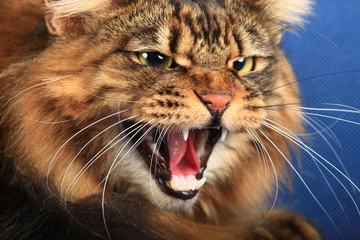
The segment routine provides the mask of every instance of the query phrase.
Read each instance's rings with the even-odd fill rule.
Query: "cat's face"
[[[28,106],[38,108],[43,121],[56,121],[64,123],[45,128],[61,134],[48,152],[57,153],[43,169],[61,191],[62,195],[74,199],[91,193],[95,187],[106,187],[106,191],[116,191],[137,193],[167,209],[190,206],[203,195],[218,195],[236,188],[242,193],[241,186],[254,180],[241,176],[262,166],[251,138],[265,138],[257,130],[263,131],[271,137],[271,130],[264,130],[264,122],[274,121],[291,130],[299,129],[299,121],[296,113],[268,110],[267,106],[279,106],[299,103],[297,91],[291,70],[278,45],[281,37],[281,22],[272,16],[267,8],[258,1],[136,1],[114,5],[109,9],[99,12],[90,12],[53,23],[48,17],[48,28],[56,35],[53,43],[39,56],[31,76],[35,76],[29,87],[39,81],[47,86],[42,91],[41,100]],[[264,173],[260,169],[253,177],[260,177]],[[219,189],[224,182],[231,188]],[[282,162],[274,157],[275,167]],[[278,143],[279,148],[284,148],[284,143]]]

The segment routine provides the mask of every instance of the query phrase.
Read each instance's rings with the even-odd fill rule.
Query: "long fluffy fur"
[[[105,9],[110,3],[110,0],[86,0],[88,1],[80,0],[46,0],[46,8],[54,14],[59,18],[64,17],[69,17],[80,14],[85,12],[89,12],[98,11]]]
[[[311,9],[312,1],[308,0],[296,0],[298,1],[290,0],[249,0],[252,1],[257,1],[269,8],[272,8],[271,12],[280,20],[290,24],[297,25],[302,23],[304,15],[309,14]],[[86,0],[88,1],[80,0],[46,0],[47,4],[47,8],[54,13],[59,17],[68,17],[76,15],[81,13],[95,11],[100,11],[102,10],[111,4],[111,0]]]

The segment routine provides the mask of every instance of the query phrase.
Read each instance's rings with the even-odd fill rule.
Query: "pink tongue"
[[[187,141],[184,140],[182,132],[178,131],[172,131],[167,137],[169,152],[170,161],[169,162],[169,167],[171,174],[179,176],[184,175],[195,175],[200,171],[200,166],[198,158],[195,151],[194,140],[193,132],[189,131],[189,136]]]

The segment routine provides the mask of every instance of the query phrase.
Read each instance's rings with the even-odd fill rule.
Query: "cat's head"
[[[60,0],[47,2],[46,23],[52,38],[50,44],[38,57],[29,75],[31,79],[28,87],[41,84],[41,92],[30,93],[32,98],[37,94],[37,99],[23,98],[24,110],[36,112],[29,117],[44,122],[58,122],[52,125],[29,121],[40,132],[34,141],[41,141],[48,146],[36,152],[40,171],[56,185],[64,198],[76,199],[100,190],[127,192],[139,194],[166,209],[186,208],[197,202],[197,207],[209,212],[214,204],[227,205],[233,198],[252,201],[260,194],[264,194],[274,180],[273,172],[276,167],[280,172],[283,160],[276,147],[286,155],[286,146],[281,134],[274,133],[276,128],[296,131],[301,127],[298,113],[280,110],[284,104],[299,104],[298,93],[291,69],[279,47],[283,30],[290,25],[301,24],[300,16],[309,10],[309,1],[275,0],[254,0],[194,1],[167,0],[107,1]],[[261,158],[256,149],[271,145],[272,140],[276,144]]]

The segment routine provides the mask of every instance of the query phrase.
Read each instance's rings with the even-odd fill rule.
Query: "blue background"
[[[283,42],[283,47],[293,67],[299,82],[304,106],[320,108],[339,108],[341,107],[316,103],[331,103],[342,104],[360,109],[360,1],[354,0],[318,0],[314,6],[313,14],[307,17],[307,22],[304,28],[291,33],[286,33]],[[341,182],[347,190],[349,195],[337,180],[325,169],[321,167],[322,173],[309,155],[302,151],[301,156],[301,163],[294,162],[299,172],[317,200],[312,196],[296,174],[294,174],[293,190],[282,189],[277,204],[303,214],[318,224],[322,228],[325,240],[356,240],[360,239],[360,215],[356,207],[360,208],[360,193],[350,184],[348,180],[328,164],[324,163]],[[309,134],[305,136],[307,144],[350,178],[356,185],[360,187],[360,125],[312,115],[307,115],[313,118],[322,121],[329,129],[323,126],[320,134],[309,126],[307,128]],[[350,113],[330,111],[306,111],[311,113],[322,114],[349,120],[360,123],[360,113]],[[325,136],[336,152],[335,154],[321,135]],[[340,164],[337,155],[341,160],[345,168]],[[355,205],[349,194],[354,198]],[[327,73],[331,75],[320,76]],[[325,180],[329,181],[329,186]],[[322,206],[318,204],[317,199]]]

